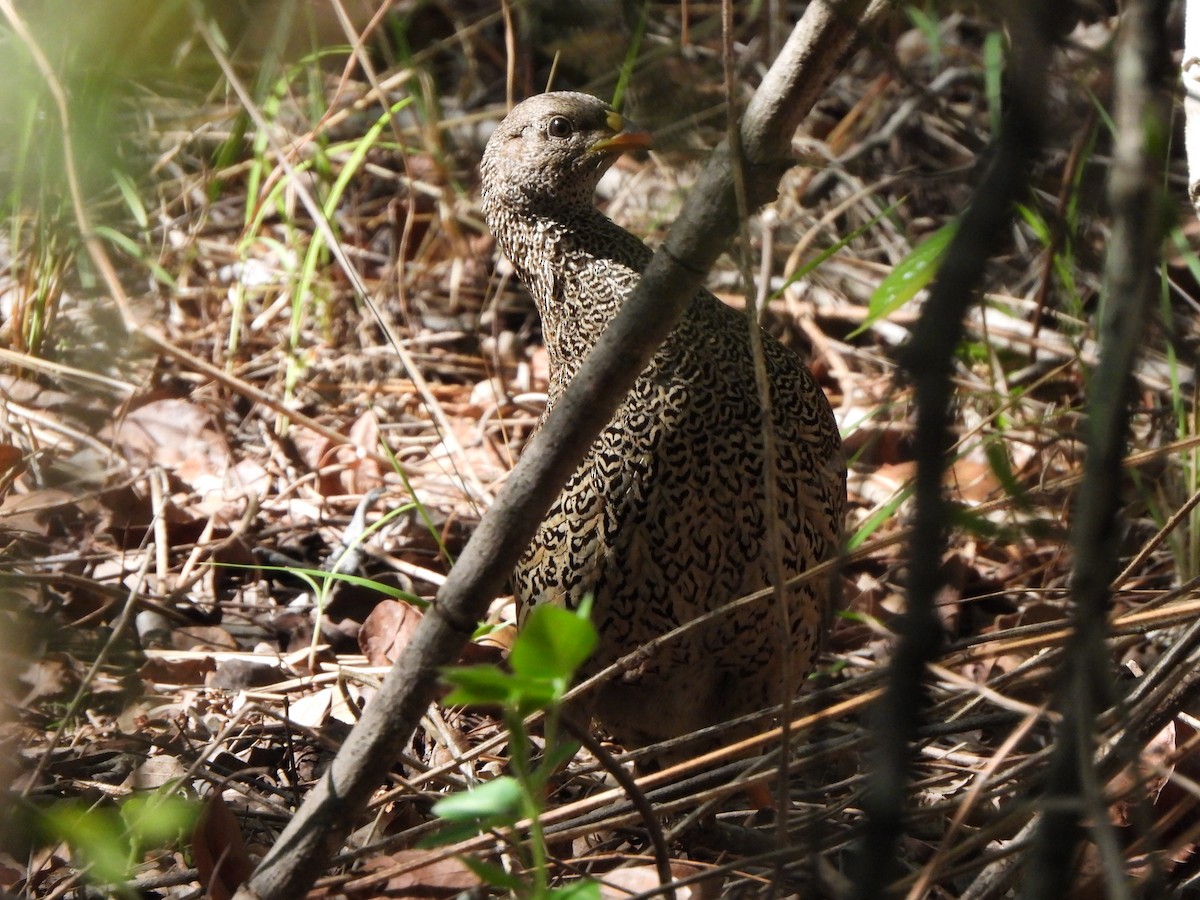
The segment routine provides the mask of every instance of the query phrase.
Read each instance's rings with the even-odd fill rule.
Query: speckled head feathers
[[[649,135],[636,130],[626,130],[627,122],[606,103],[590,95],[573,92],[550,92],[533,97],[517,105],[499,125],[487,143],[481,164],[483,209],[489,218],[500,210],[544,211],[563,206],[590,204],[599,179],[619,155],[628,150],[650,147]]]

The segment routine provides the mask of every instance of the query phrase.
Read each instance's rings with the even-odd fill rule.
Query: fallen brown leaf
[[[192,835],[192,852],[206,895],[214,900],[228,900],[253,872],[253,863],[249,857],[239,825],[232,812],[219,794],[213,794],[209,799],[197,822]]]
[[[438,851],[416,850],[404,850],[387,856],[376,857],[365,864],[364,869],[369,872],[380,872],[403,867],[408,869],[389,878],[382,888],[376,883],[365,894],[348,890],[347,895],[353,897],[396,896],[414,898],[435,898],[450,897],[480,886],[480,880],[462,861],[454,857],[445,857]]]

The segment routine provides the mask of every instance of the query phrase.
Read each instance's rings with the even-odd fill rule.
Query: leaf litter
[[[534,428],[545,395],[546,363],[534,310],[495,255],[474,206],[480,127],[502,115],[501,96],[463,101],[500,72],[481,17],[458,34],[486,75],[454,67],[443,21],[424,40],[427,85],[387,79],[390,103],[409,98],[394,136],[385,128],[340,196],[330,223],[376,309],[358,302],[328,249],[312,251],[316,230],[298,192],[329,189],[380,111],[378,96],[362,72],[300,64],[257,101],[273,113],[271,142],[227,96],[140,84],[142,103],[120,108],[145,165],[136,181],[143,217],[103,190],[91,202],[127,242],[107,246],[139,311],[186,356],[158,353],[124,329],[90,269],[76,258],[38,292],[29,222],[0,239],[3,354],[0,365],[0,558],[11,714],[0,725],[10,792],[39,807],[64,798],[113,809],[166,784],[203,801],[198,823],[170,846],[130,860],[127,881],[148,896],[196,885],[228,897],[289,816],[408,639],[422,612],[397,594],[430,600]],[[890,362],[923,295],[888,300],[888,314],[875,321],[879,290],[966,202],[989,125],[979,70],[986,23],[955,14],[939,24],[937,47],[920,27],[903,31],[887,71],[877,55],[861,53],[818,104],[801,137],[827,164],[788,173],[776,204],[779,295],[765,321],[783,339],[808,353],[837,411],[851,459],[851,552],[841,572],[845,611],[833,625],[824,677],[794,705],[789,830],[801,852],[787,862],[788,890],[836,886],[860,818],[869,707],[879,688],[903,598],[905,518],[913,470],[909,391]],[[1068,624],[1066,527],[1083,452],[1078,436],[1095,346],[1091,329],[1105,234],[1102,209],[1078,195],[1067,244],[1028,215],[994,265],[955,372],[959,443],[945,485],[958,513],[938,609],[950,643],[929,680],[929,712],[921,735],[902,887],[955,897],[995,876],[995,856],[1028,820],[1004,815],[1038,787],[1054,718],[1047,710]],[[1171,308],[1141,360],[1123,552],[1139,564],[1114,587],[1113,664],[1126,685],[1144,684],[1183,623],[1195,617],[1192,519],[1156,540],[1195,488],[1194,286],[1183,259],[1173,259]],[[506,736],[493,710],[433,707],[355,832],[353,856],[317,894],[443,896],[479,888],[477,871],[438,851],[416,849],[437,797],[506,772]],[[1194,873],[1195,701],[1150,690],[1101,729],[1105,742],[1149,721],[1136,753],[1107,784],[1106,801],[1134,879]],[[604,897],[656,885],[638,818],[587,752],[580,752],[558,779],[544,822],[557,876],[587,873],[606,881]],[[732,756],[642,779],[670,827],[706,805],[726,829],[714,846],[680,831],[671,868],[699,897],[762,887],[772,867],[754,856],[774,827],[749,825],[729,773],[702,774]],[[700,81],[663,70],[699,123],[649,160],[624,160],[605,186],[608,211],[654,242],[696,170],[697,151],[724,127]],[[1083,17],[1062,54],[1063,124],[1036,182],[1047,218],[1070,183],[1061,151],[1085,152],[1090,107],[1077,90],[1103,77],[1091,56],[1112,33],[1108,19]],[[0,888],[26,897],[68,891],[84,877],[76,854],[9,821],[0,853]],[[511,599],[500,597],[460,665],[501,660],[515,625]],[[831,247],[870,223],[798,280],[805,244]],[[458,849],[500,865],[505,847],[479,839]],[[349,552],[357,580],[313,577]],[[738,305],[737,275],[720,270],[713,287]],[[677,35],[679,10],[665,7],[651,27]],[[36,347],[25,324],[49,309]]]

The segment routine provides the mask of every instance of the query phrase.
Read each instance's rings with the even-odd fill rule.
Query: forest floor
[[[29,89],[4,101],[7,228],[0,235],[0,579],[7,698],[0,722],[0,769],[9,785],[0,832],[0,888],[15,896],[84,896],[85,883],[122,883],[130,896],[199,896],[222,852],[246,864],[268,848],[365,704],[429,600],[505,480],[545,401],[547,365],[534,306],[496,253],[478,210],[478,157],[505,104],[505,26],[496,3],[425,3],[373,50],[300,57],[280,34],[234,21],[148,21],[135,38],[108,20],[104,49],[85,49],[86,13],[56,43],[46,22],[30,22],[68,86],[76,157],[65,158],[49,80],[15,31],[4,38]],[[868,39],[807,119],[776,203],[751,223],[750,270],[771,273],[767,328],[808,357],[835,410],[851,463],[842,602],[819,677],[792,708],[785,868],[776,869],[778,827],[749,812],[721,759],[673,768],[649,781],[678,877],[701,876],[696,896],[751,895],[777,877],[802,896],[835,894],[848,878],[871,747],[870,709],[881,693],[903,590],[913,472],[911,387],[893,360],[919,314],[922,291],[897,288],[897,272],[922,285],[942,228],[967,205],[989,157],[1002,33],[993,22],[909,11]],[[1097,13],[1070,24],[1047,81],[1054,123],[1004,247],[997,248],[955,365],[955,450],[945,483],[956,514],[937,607],[947,640],[928,676],[929,706],[918,746],[898,887],[911,897],[1005,896],[1012,888],[1057,718],[1051,706],[1068,630],[1071,507],[1086,451],[1082,437],[1106,247],[1113,20]],[[1200,433],[1195,396],[1198,264],[1181,151],[1171,159],[1172,230],[1158,319],[1147,327],[1125,470],[1120,577],[1113,585],[1111,672],[1131,704],[1097,724],[1104,746],[1140,722],[1140,765],[1118,768],[1091,812],[1092,827],[1133,883],[1181,890],[1197,873],[1198,734],[1193,700],[1139,689],[1198,609]],[[498,714],[435,704],[373,802],[322,894],[442,896],[480,888],[484,874],[418,842],[439,827],[429,808],[439,797],[507,771],[507,736]],[[654,152],[621,160],[600,187],[606,213],[655,244],[725,126],[717,14],[652,5],[628,94],[627,113],[657,135]],[[543,816],[553,878],[590,874],[615,898],[657,886],[642,820],[584,751],[560,773]],[[625,21],[558,22],[522,19],[518,96],[546,82],[553,49],[562,54],[555,84],[609,96],[633,33]],[[737,64],[743,103],[787,28],[769,30],[761,19],[738,21]],[[515,632],[512,597],[498,598],[462,664],[501,659]],[[487,833],[456,848],[520,872],[529,849]],[[193,825],[186,805],[138,819],[135,802],[165,787],[205,806]],[[747,288],[726,258],[708,282],[721,298],[742,308]],[[1088,845],[1078,888],[1087,897],[1113,858]],[[359,580],[324,578],[338,564]]]

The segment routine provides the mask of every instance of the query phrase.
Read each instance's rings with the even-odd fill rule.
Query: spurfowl
[[[642,644],[699,615],[769,585],[768,519],[777,519],[789,578],[838,553],[845,490],[845,467],[832,410],[813,376],[791,350],[765,336],[779,477],[778,508],[766,510],[762,422],[746,317],[701,290],[551,508],[515,573],[515,589],[521,610],[548,602],[573,608],[590,594],[600,645],[584,674],[594,673]],[[532,97],[514,108],[489,139],[481,166],[483,211],[495,238],[537,303],[550,363],[549,406],[553,406],[651,258],[649,248],[596,210],[592,195],[601,176],[624,150],[648,147],[647,135],[626,129],[621,116],[601,100],[581,93],[557,92]],[[792,633],[783,634],[778,611],[769,599],[725,615],[669,644],[595,692],[587,708],[627,749],[678,736],[781,701],[812,670],[828,620],[832,581],[822,577],[786,591]]]

